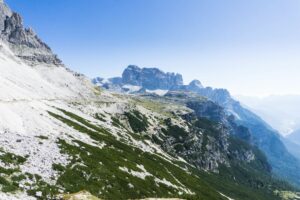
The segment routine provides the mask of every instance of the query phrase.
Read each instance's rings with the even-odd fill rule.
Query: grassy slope
[[[37,192],[42,192],[42,196],[37,199],[50,199],[61,193],[74,193],[82,191],[87,191],[100,198],[109,199],[130,199],[152,197],[177,197],[187,199],[207,199],[211,200],[216,199],[227,199],[219,194],[220,192],[236,200],[240,199],[251,200],[255,199],[270,200],[280,199],[271,191],[278,190],[284,190],[290,188],[282,183],[273,179],[268,176],[264,176],[258,171],[254,171],[246,166],[237,165],[230,168],[222,167],[220,175],[208,173],[194,168],[182,162],[176,161],[171,162],[158,155],[146,152],[127,144],[126,142],[117,140],[113,135],[106,130],[90,122],[79,116],[64,110],[58,110],[62,113],[60,115],[49,112],[52,117],[81,132],[88,135],[96,141],[103,142],[107,145],[103,148],[89,145],[80,141],[75,141],[72,145],[63,140],[58,140],[57,142],[61,149],[62,153],[70,155],[72,159],[69,165],[65,167],[57,164],[53,164],[53,168],[61,174],[55,186],[50,185],[46,183],[37,175],[25,173],[21,173],[19,166],[27,159],[1,150],[0,159],[2,162],[13,167],[7,168],[0,167],[0,181],[1,191],[6,192],[27,191],[28,195],[36,196]],[[125,167],[132,171],[139,172],[143,172],[136,164],[144,165],[146,171],[154,176],[147,176],[144,180],[119,169],[119,167]],[[189,189],[193,194],[184,194],[180,195],[181,189],[170,187],[164,184],[155,182],[154,177],[168,181],[178,187]],[[139,124],[134,117],[130,126],[138,124],[139,130],[143,129],[143,124]],[[116,118],[113,123],[117,126],[123,126]],[[25,182],[25,188],[20,186],[20,182]],[[147,126],[147,118],[141,121]],[[131,117],[137,113],[126,114]],[[142,139],[145,137],[136,137],[136,139]],[[262,182],[251,184],[258,180]],[[70,120],[63,116],[67,116],[73,120]],[[238,143],[234,146],[242,145]],[[237,181],[232,181],[234,177]],[[265,183],[270,183],[270,185],[265,185]]]
[[[63,112],[70,117],[87,126],[94,129],[94,131],[88,129],[75,122],[50,112],[52,116],[71,126],[77,130],[87,134],[96,141],[106,142],[106,146],[102,149],[77,141],[77,146],[68,144],[64,141],[58,141],[63,152],[75,157],[67,168],[61,167],[62,174],[58,180],[58,184],[65,188],[65,192],[77,192],[82,190],[86,190],[96,196],[111,199],[122,199],[152,197],[176,197],[180,196],[178,190],[172,187],[169,187],[164,184],[156,184],[153,177],[146,177],[145,180],[132,176],[127,173],[120,170],[119,167],[124,167],[136,171],[140,171],[136,164],[142,164],[148,172],[161,179],[165,179],[175,185],[180,186],[179,182],[197,194],[188,196],[185,198],[208,199],[224,199],[212,188],[196,176],[190,175],[181,168],[156,155],[141,151],[140,149],[130,146],[117,140],[109,133],[105,130],[91,124],[84,119],[71,113]],[[134,188],[129,187],[130,183]]]
[[[74,160],[65,168],[60,166],[61,175],[58,181],[58,185],[62,186],[66,192],[74,193],[79,191],[86,190],[90,192],[94,195],[102,198],[115,199],[141,198],[148,197],[181,197],[178,193],[177,189],[161,184],[157,185],[152,177],[146,177],[145,180],[130,175],[118,169],[121,166],[136,171],[140,171],[135,164],[141,164],[150,173],[161,179],[166,179],[175,185],[179,185],[178,181],[183,185],[192,191],[195,195],[185,195],[184,197],[188,199],[225,199],[217,192],[222,192],[235,199],[254,199],[273,200],[278,198],[271,192],[266,192],[266,189],[252,187],[234,182],[230,177],[238,174],[234,169],[243,170],[243,174],[248,170],[239,167],[230,169],[232,171],[224,171],[228,176],[220,176],[215,174],[211,174],[189,167],[191,174],[182,169],[179,165],[187,167],[185,163],[176,162],[177,166],[167,161],[159,156],[142,151],[117,140],[108,132],[100,127],[94,125],[77,115],[61,110],[63,114],[68,116],[75,120],[70,120],[65,118],[61,115],[50,113],[52,116],[77,130],[87,134],[96,141],[106,142],[106,146],[101,149],[78,141],[76,146],[68,144],[64,141],[58,141],[63,152],[73,156]],[[83,124],[94,130],[90,130],[79,124]],[[129,187],[130,183],[134,188]]]

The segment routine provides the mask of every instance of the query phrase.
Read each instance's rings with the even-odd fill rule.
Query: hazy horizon
[[[163,1],[153,0],[149,1],[132,0],[130,4],[117,0],[92,0],[88,1],[82,0],[73,1],[45,0],[41,1],[35,0],[24,1],[14,0],[5,0],[9,5],[24,17],[25,24],[33,27],[38,34],[59,56],[67,66],[92,78],[97,76],[106,77],[119,76],[127,65],[134,64],[143,67],[156,67],[169,72],[177,72],[182,74],[186,83],[194,79],[199,79],[204,85],[219,88],[226,88],[234,95],[259,96],[300,94],[298,73],[300,74],[300,24],[299,1],[293,0],[285,1],[275,0],[243,2],[239,1],[200,1],[192,0],[188,1],[178,0],[174,3],[169,0]]]
[[[284,136],[288,135],[300,129],[300,115],[299,117],[300,109],[299,105],[300,103],[300,95],[287,95],[283,96],[277,95],[271,95],[273,96],[266,97],[260,98],[262,97],[256,97],[238,96],[234,97],[239,100],[243,105],[257,114],[262,118],[270,125],[275,129],[279,131]]]

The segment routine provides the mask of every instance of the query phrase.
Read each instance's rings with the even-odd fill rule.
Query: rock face
[[[3,0],[0,0],[0,30],[3,30],[4,28],[4,22],[7,16],[11,16],[12,14],[12,12],[6,4],[4,4]]]
[[[140,86],[146,89],[153,90],[160,89],[164,90],[168,90],[173,88],[177,88],[182,85],[183,85],[183,82],[182,75],[173,73],[165,73],[160,70],[156,68],[140,68],[136,66],[132,65],[129,65],[124,71],[122,75],[122,83],[125,84]]]
[[[27,46],[31,48],[44,48],[48,50],[50,50],[50,48],[44,43],[38,39],[36,35],[33,31],[32,29],[24,29],[22,22],[22,19],[20,15],[16,13],[13,13],[10,17],[6,15],[6,18],[4,22],[4,28],[2,32],[3,35],[6,36],[9,42],[16,45],[23,45]]]
[[[11,11],[2,1],[0,4],[0,23],[1,37],[4,41],[8,43],[8,44],[16,55],[18,57],[22,59],[31,65],[35,65],[41,63],[56,65],[62,65],[61,59],[60,61],[57,56],[53,54],[50,48],[45,43],[41,41],[31,28],[24,28],[21,16],[18,14]]]

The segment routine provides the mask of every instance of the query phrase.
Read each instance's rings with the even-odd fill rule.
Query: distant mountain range
[[[288,135],[286,138],[295,143],[299,145],[300,145],[300,129],[298,130],[297,130]]]
[[[199,80],[195,80],[184,86],[181,74],[169,73],[165,73],[156,68],[138,68],[140,67],[129,65],[124,71],[121,77],[112,78],[108,79],[98,78],[93,79],[93,83],[101,87],[111,91],[133,94],[167,96],[174,91],[191,92],[207,98],[225,109],[226,116],[232,116],[237,124],[247,127],[249,130],[250,136],[245,136],[251,144],[257,145],[266,155],[272,167],[274,172],[278,174],[282,177],[291,180],[296,184],[300,184],[300,166],[299,161],[291,154],[289,152],[281,140],[279,133],[254,113],[242,106],[239,102],[232,98],[229,92],[225,89],[214,89],[210,87],[204,87]]]
[[[238,99],[251,110],[256,113],[269,123],[272,127],[280,131],[283,136],[281,138],[290,153],[291,153],[296,157],[300,159],[300,114],[300,95],[274,95],[262,98],[241,96],[235,97]]]
[[[159,95],[169,90],[173,90],[186,87],[183,84],[183,79],[181,74],[169,73],[165,73],[160,70],[156,68],[140,68],[134,65],[129,65],[124,71],[121,77],[117,77],[106,79],[100,78],[100,77],[93,79],[93,83],[102,87],[109,90],[122,92],[129,93],[155,93]],[[201,83],[198,80],[197,87],[202,87]],[[195,81],[190,84],[194,87]]]
[[[285,137],[282,137],[282,140],[286,146],[289,152],[299,159],[300,159],[300,130],[297,130]]]

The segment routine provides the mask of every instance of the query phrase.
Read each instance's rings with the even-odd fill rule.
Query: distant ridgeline
[[[269,163],[271,164],[272,172],[282,178],[300,186],[300,161],[290,154],[280,139],[280,137],[277,131],[273,129],[257,115],[245,108],[237,101],[231,97],[230,93],[225,89],[214,89],[210,87],[204,87],[199,80],[194,80],[187,85],[183,85],[183,79],[181,74],[170,73],[166,73],[156,68],[139,68],[138,66],[130,65],[123,72],[122,77],[118,77],[106,79],[97,77],[93,79],[93,83],[101,87],[111,91],[132,94],[155,97],[162,96],[167,96],[171,94],[175,91],[180,93],[193,93],[207,98],[223,108],[227,116],[231,116],[233,121],[237,124],[246,127],[249,133],[248,142],[258,147],[267,157]]]

